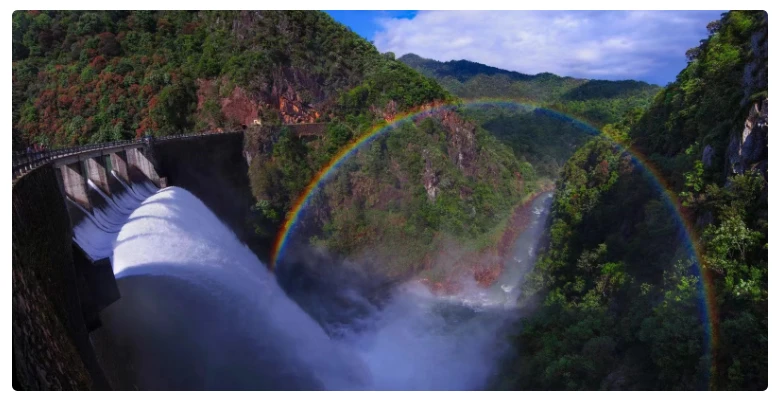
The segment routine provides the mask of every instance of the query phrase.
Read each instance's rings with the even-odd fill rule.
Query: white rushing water
[[[72,204],[84,213],[84,219],[73,228],[73,239],[86,253],[93,260],[103,259],[111,256],[116,238],[121,228],[127,221],[130,214],[148,197],[156,192],[157,188],[150,182],[128,185],[112,171],[111,176],[123,186],[123,190],[111,196],[107,195],[89,179],[87,183],[88,187],[100,195],[106,201],[106,206],[93,209],[93,214],[82,208],[78,203]]]
[[[132,367],[131,380],[141,389],[305,389],[466,390],[483,388],[498,364],[496,358],[506,349],[506,339],[498,333],[511,318],[511,314],[483,303],[479,299],[500,301],[500,295],[514,295],[522,277],[521,269],[511,268],[496,287],[444,298],[433,297],[420,283],[403,284],[383,308],[371,308],[356,330],[343,327],[331,337],[283,291],[272,274],[200,200],[182,188],[168,187],[148,197],[123,220],[116,234],[106,222],[102,237],[94,227],[78,234],[81,241],[94,239],[95,253],[105,254],[108,243],[122,298],[102,312],[103,334],[109,341],[107,356],[116,365]],[[109,207],[114,219],[128,207],[115,201],[117,208]],[[520,251],[512,261],[533,259]],[[350,297],[358,303],[365,303],[356,294]]]

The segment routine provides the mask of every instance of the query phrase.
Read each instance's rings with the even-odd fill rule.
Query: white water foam
[[[287,297],[263,264],[200,200],[184,189],[171,187],[162,190],[145,200],[129,217],[117,236],[113,254],[113,270],[118,280],[122,298],[106,310],[103,318],[105,327],[112,337],[124,339],[125,344],[141,345],[130,353],[135,358],[130,362],[138,368],[138,382],[141,389],[363,389],[369,381],[367,370],[359,359],[344,347],[332,341],[319,325]]]
[[[123,185],[124,190],[111,196],[106,194],[89,179],[87,183],[88,187],[98,193],[106,202],[105,207],[96,207],[90,212],[71,200],[72,204],[84,213],[84,218],[73,229],[73,239],[93,261],[111,256],[116,238],[120,230],[127,221],[131,213],[140,205],[142,201],[156,192],[157,188],[149,181],[140,184],[128,185],[121,180],[114,172],[110,174]]]
[[[506,340],[497,332],[513,318],[511,308],[518,293],[514,291],[519,277],[514,275],[495,287],[496,293],[470,286],[464,294],[442,297],[432,295],[421,283],[413,282],[402,285],[383,309],[372,308],[356,330],[344,327],[332,338],[281,289],[273,276],[249,249],[197,198],[183,189],[170,186],[144,200],[129,216],[110,245],[114,272],[119,282],[121,298],[102,313],[104,330],[117,346],[110,350],[130,349],[131,360],[116,359],[116,364],[135,366],[137,386],[141,389],[289,389],[466,390],[483,389],[497,365],[497,359],[506,348]],[[513,262],[525,260],[523,252]]]

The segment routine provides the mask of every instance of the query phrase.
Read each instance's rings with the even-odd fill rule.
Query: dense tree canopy
[[[548,247],[527,282],[531,302],[541,305],[515,338],[518,349],[517,358],[506,363],[499,386],[505,388],[556,389],[761,389],[767,388],[767,184],[765,167],[753,167],[766,161],[766,147],[756,163],[738,172],[723,156],[732,153],[731,140],[742,133],[750,107],[766,100],[766,53],[756,49],[766,45],[766,15],[762,12],[732,12],[708,25],[709,38],[687,53],[690,63],[674,82],[660,92],[646,112],[631,112],[625,119],[604,128],[605,136],[595,138],[576,152],[563,168],[554,200]],[[691,243],[660,188],[669,187],[681,197],[676,206],[698,234],[699,259],[688,251]],[[649,170],[635,165],[624,149],[631,146],[645,154],[665,179],[664,186],[647,174]],[[711,324],[703,311],[705,301],[716,306],[716,348],[711,350],[706,335]],[[715,289],[715,299],[706,300],[705,286]],[[701,280],[700,271],[710,274]],[[704,152],[716,154],[712,160]]]

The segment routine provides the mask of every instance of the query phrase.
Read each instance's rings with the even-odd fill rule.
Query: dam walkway
[[[160,141],[196,138],[207,135],[215,135],[231,133],[243,133],[239,131],[225,131],[223,132],[205,132],[194,134],[187,134],[158,137],[143,138],[134,140],[124,140],[98,143],[38,152],[13,152],[12,157],[13,182],[33,170],[48,163],[53,163],[58,167],[66,164],[83,161],[90,158],[103,156],[135,148],[146,147],[154,141]]]

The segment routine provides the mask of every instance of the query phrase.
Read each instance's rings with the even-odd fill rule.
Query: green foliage
[[[282,119],[274,91],[293,90],[302,99],[301,112],[310,112],[311,107],[329,119],[339,94],[357,86],[367,77],[383,86],[389,85],[388,99],[398,98],[406,108],[430,99],[450,97],[434,83],[413,72],[403,75],[399,81],[381,81],[378,72],[391,70],[391,77],[405,71],[401,63],[382,57],[372,45],[322,12],[288,12],[258,11],[247,13],[231,11],[134,11],[128,12],[20,11],[13,14],[13,122],[25,143],[44,142],[58,147],[118,137],[124,138],[147,133],[167,134],[244,124],[243,101],[250,100],[264,105],[259,115],[274,126]],[[247,97],[236,104],[237,111],[216,111],[211,106],[235,92],[240,87]],[[87,121],[77,130],[66,130],[74,117],[81,117]],[[30,106],[45,117],[22,117],[22,110]],[[224,89],[204,90],[210,84]],[[198,109],[198,99],[209,104]],[[178,110],[169,105],[181,105]]]
[[[630,110],[646,105],[660,87],[637,81],[619,81],[583,80],[546,73],[535,75],[528,75],[504,70],[465,60],[442,62],[422,58],[413,54],[407,54],[400,58],[401,61],[425,75],[436,79],[453,94],[465,99],[493,98],[500,99],[508,99],[518,102],[536,103],[601,125],[616,122]]]
[[[708,26],[710,37],[688,53],[690,63],[673,83],[660,92],[646,112],[634,111],[602,129],[604,135],[626,147],[632,147],[645,154],[667,183],[653,186],[642,169],[634,167],[628,155],[605,139],[595,138],[576,151],[563,168],[553,202],[548,251],[540,257],[526,284],[526,297],[541,305],[516,337],[517,357],[505,363],[499,388],[544,389],[762,389],[767,387],[767,312],[768,294],[766,178],[756,169],[739,175],[722,165],[731,133],[742,131],[748,107],[743,71],[748,63],[759,61],[751,50],[751,40],[766,40],[766,18],[763,12],[732,11]],[[710,318],[718,320],[713,336],[718,340],[714,349],[706,347],[707,323],[702,315],[705,292],[701,287],[714,290]],[[686,218],[699,237],[699,261],[688,252],[691,248],[672,211],[677,210]],[[658,189],[664,185],[684,199],[673,204]],[[709,144],[716,153],[710,166],[702,164],[702,152]],[[599,364],[579,351],[595,348]],[[591,327],[587,320],[606,319],[601,327]],[[580,314],[573,313],[581,306],[593,306]],[[700,280],[695,273],[709,273]]]
[[[472,105],[464,108],[464,113],[481,124],[487,130],[500,141],[510,147],[516,157],[522,158],[533,166],[536,174],[553,179],[557,178],[560,168],[576,149],[592,137],[585,129],[563,119],[558,119],[541,110],[528,110],[514,106],[506,105],[496,105],[476,106]]]

